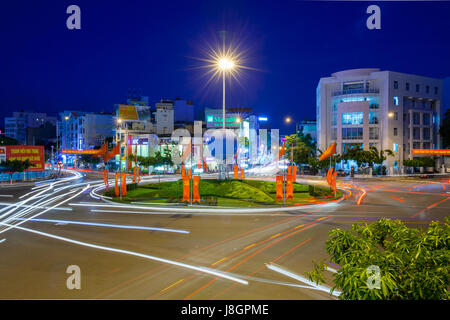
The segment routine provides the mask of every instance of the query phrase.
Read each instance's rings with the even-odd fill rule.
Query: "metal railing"
[[[363,89],[352,89],[346,90],[336,91],[332,93],[332,96],[337,96],[353,94],[370,93],[374,93],[378,94],[380,90],[376,88],[365,88]]]

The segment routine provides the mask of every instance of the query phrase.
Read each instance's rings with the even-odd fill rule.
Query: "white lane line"
[[[15,196],[11,195],[0,195],[0,197],[14,198],[13,197]]]
[[[0,240],[0,243],[4,243],[2,242],[6,241],[6,238],[4,238]]]
[[[131,229],[142,230],[157,231],[161,231],[177,233],[189,234],[190,232],[185,230],[165,228],[149,227],[144,226],[126,225],[107,224],[101,223],[96,223],[77,221],[66,220],[46,219],[30,219],[29,221],[45,222],[56,223],[56,225],[65,225],[70,224],[83,225],[92,226],[107,227],[116,228]],[[26,219],[20,218],[19,218],[13,220],[24,220]]]
[[[239,278],[233,276],[226,272],[206,267],[190,265],[185,263],[175,261],[132,251],[114,248],[93,244],[75,240],[51,234],[31,229],[8,224],[0,222],[0,225],[5,225],[9,227],[32,233],[38,234],[43,236],[79,245],[92,248],[135,256],[150,260],[156,261],[181,267],[209,274],[243,284],[248,285],[248,282]]]
[[[266,264],[266,267],[269,269],[282,274],[284,275],[311,286],[321,291],[331,294],[335,296],[339,296],[342,292],[336,290],[331,293],[331,289],[329,287],[322,285],[318,285],[308,279],[284,269],[274,264]]]
[[[110,210],[94,209],[89,210],[92,212],[115,213],[129,213],[149,215],[197,215],[202,216],[200,215],[209,216],[233,216],[238,217],[243,216],[241,217],[248,216],[266,216],[264,217],[273,216],[278,216],[280,217],[285,216],[292,217],[297,216],[292,214],[273,214],[267,213],[269,214],[259,213],[238,213],[240,212],[232,213],[200,213],[184,212],[186,213],[180,212],[164,212],[146,211],[148,212],[140,211]],[[305,214],[298,214],[299,217]]]

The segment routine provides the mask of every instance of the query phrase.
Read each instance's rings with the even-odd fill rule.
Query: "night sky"
[[[3,118],[18,110],[41,111],[53,114],[66,109],[111,112],[115,103],[125,103],[129,88],[139,89],[149,97],[152,105],[162,98],[190,98],[197,106],[216,107],[221,106],[221,84],[216,80],[209,83],[204,69],[199,68],[206,49],[220,43],[219,31],[226,30],[228,41],[240,45],[245,54],[245,64],[254,70],[244,70],[238,80],[228,84],[227,106],[251,107],[259,114],[268,116],[273,127],[292,130],[283,123],[283,117],[288,115],[298,120],[315,118],[315,93],[319,78],[344,69],[373,67],[440,78],[450,77],[450,2],[335,2],[283,0],[259,1],[103,1],[99,0],[43,1],[2,1],[0,9],[0,118],[4,127]],[[367,30],[366,25],[366,8],[371,4],[378,4],[381,9],[381,30]],[[66,25],[66,9],[71,3],[81,7],[81,30],[67,30]]]

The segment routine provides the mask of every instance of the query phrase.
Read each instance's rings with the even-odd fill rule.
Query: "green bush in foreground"
[[[354,224],[349,232],[336,229],[329,231],[330,236],[326,243],[326,250],[330,256],[331,261],[343,267],[333,274],[335,285],[332,290],[338,289],[342,292],[340,299],[405,299],[409,300],[428,299],[449,299],[450,255],[450,221],[448,217],[445,223],[432,222],[426,230],[406,227],[402,222],[383,218],[373,224]],[[325,266],[323,262],[319,264],[315,263],[314,270],[309,273],[309,278],[317,283],[323,283]],[[374,273],[368,272],[368,267],[374,265],[379,267],[379,289],[373,288]]]

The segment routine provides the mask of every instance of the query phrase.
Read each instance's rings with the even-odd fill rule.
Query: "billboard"
[[[32,165],[27,171],[43,171],[45,168],[44,162],[45,162],[44,150],[44,146],[29,146],[22,145],[18,146],[4,146],[0,148],[0,159],[4,159],[2,153],[6,155],[5,160],[17,160],[24,161],[28,159]]]
[[[151,110],[150,106],[143,106],[127,105],[119,104],[118,107],[118,117],[121,119],[131,121],[146,120],[150,120],[151,116]]]
[[[223,126],[223,116],[222,111],[215,111],[209,110],[205,110],[206,126],[208,128],[222,128]],[[239,128],[240,126],[238,119],[241,119],[238,113],[226,113],[225,116],[225,124],[226,128]]]
[[[413,154],[418,155],[446,155],[450,156],[450,149],[413,149]]]

